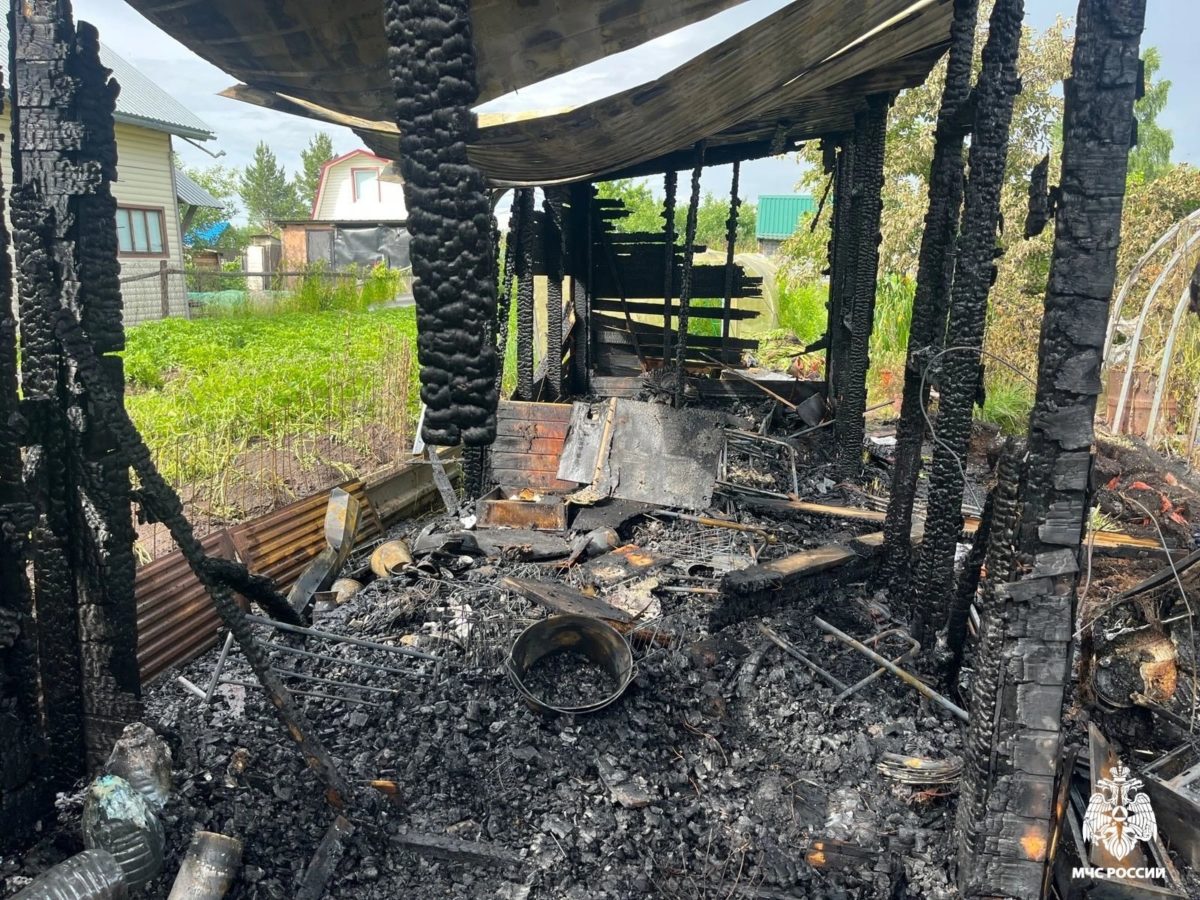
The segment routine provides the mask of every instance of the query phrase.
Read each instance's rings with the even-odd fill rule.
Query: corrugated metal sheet
[[[191,206],[223,209],[225,205],[204,188],[189,177],[183,170],[177,169],[175,173],[176,193],[180,202]]]
[[[178,550],[139,568],[135,584],[138,630],[138,660],[142,683],[148,682],[169,668],[191,660],[215,644],[222,625],[209,597]],[[324,544],[323,524],[329,493],[322,492],[281,508],[258,520],[208,534],[201,542],[207,555],[228,559],[240,558],[252,572],[270,576],[285,593]],[[361,481],[355,480],[338,485],[358,499],[363,508],[358,537],[362,543],[382,535],[382,528]]]
[[[137,657],[142,681],[147,682],[172,666],[195,657],[216,643],[222,624],[209,597],[179,551],[152,561],[138,570],[135,583],[138,635]],[[207,535],[201,542],[207,555],[227,559],[234,559],[234,547],[225,530]]]
[[[199,140],[207,140],[216,137],[211,127],[132,65],[102,43],[99,53],[101,63],[112,71],[121,88],[116,104],[114,120],[124,122]],[[0,23],[0,45],[5,51],[4,60],[8,59],[9,38],[7,27]]]
[[[806,213],[816,212],[817,204],[812,195],[760,195],[757,202],[757,216],[756,235],[757,239],[783,240],[791,236],[795,231],[801,216]]]

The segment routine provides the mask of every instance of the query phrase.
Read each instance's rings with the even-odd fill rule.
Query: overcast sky
[[[233,78],[206,62],[148,22],[122,0],[75,0],[76,16],[97,25],[103,42],[148,75],[210,125],[218,137],[204,145],[213,152],[224,152],[220,162],[240,166],[249,160],[258,141],[265,138],[290,171],[299,166],[299,153],[315,130],[328,130],[339,154],[361,145],[352,132],[219,97],[218,92],[234,83]],[[492,102],[485,109],[551,108],[592,100],[655,77],[786,4],[787,0],[747,0],[735,8],[634,49]],[[1169,103],[1160,123],[1174,131],[1174,159],[1200,165],[1200,103],[1190,89],[1200,83],[1200,56],[1194,48],[1195,35],[1200,33],[1200,4],[1192,0],[1150,0],[1143,46],[1157,46],[1162,56],[1161,76],[1173,82]],[[741,195],[750,200],[761,194],[792,192],[798,175],[798,165],[789,158],[756,161],[742,165]],[[1027,22],[1040,30],[1049,26],[1057,15],[1074,16],[1075,3],[1070,0],[1026,0]],[[703,188],[720,194],[728,191],[728,166],[707,170]],[[206,154],[176,138],[176,147],[185,163],[204,166],[213,162]]]

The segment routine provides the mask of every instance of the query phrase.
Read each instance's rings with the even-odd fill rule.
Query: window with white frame
[[[167,250],[164,210],[160,208],[130,207],[118,207],[116,215],[119,254],[126,256],[166,256]]]

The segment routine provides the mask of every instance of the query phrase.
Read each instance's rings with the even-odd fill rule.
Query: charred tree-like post
[[[879,251],[886,122],[890,96],[877,95],[868,99],[866,109],[856,114],[853,201],[852,214],[853,256],[846,286],[848,290],[850,331],[836,411],[835,432],[838,449],[838,472],[842,479],[858,478],[862,465],[870,337],[873,325]]]
[[[565,195],[562,189],[547,188],[543,206],[544,216],[543,236],[548,277],[547,282],[547,351],[546,364],[548,399],[555,401],[561,398],[563,393],[563,288],[566,233],[563,222]]]
[[[1015,97],[1020,89],[1017,62],[1024,0],[997,0],[992,13],[981,73],[975,91],[975,120],[968,162],[970,175],[965,187],[961,232],[958,238],[945,350],[940,362],[940,398],[929,490],[929,502],[912,618],[912,636],[926,645],[930,628],[939,626],[947,613],[946,602],[953,590],[954,551],[962,526],[963,469],[971,431],[973,406],[979,394],[982,376],[980,353],[983,341],[988,296],[995,272],[996,241],[1012,111]]]
[[[937,119],[933,159],[930,172],[928,205],[920,250],[900,414],[887,517],[885,521],[883,557],[879,580],[891,588],[893,597],[904,596],[910,570],[912,514],[921,460],[928,390],[921,391],[921,372],[931,357],[942,346],[954,261],[953,251],[963,193],[963,146],[962,109],[969,95],[978,0],[955,0],[945,83]]]
[[[700,180],[703,168],[705,152],[705,142],[701,141],[696,145],[695,162],[691,177],[691,191],[686,221],[684,254],[679,295],[679,314],[676,350],[676,379],[674,406],[679,409],[683,406],[686,382],[685,369],[689,321],[689,305],[691,298],[695,238],[700,194]]]
[[[852,227],[853,199],[853,174],[855,150],[853,135],[846,135],[840,140],[833,167],[834,179],[830,245],[828,254],[830,266],[827,327],[826,334],[826,384],[827,394],[835,408],[840,397],[842,376],[850,332],[847,315],[851,307],[847,285],[851,283],[854,256],[854,233]]]
[[[136,658],[136,613],[133,590],[135,568],[128,468],[119,462],[115,437],[94,416],[89,396],[54,344],[51,321],[65,307],[94,331],[102,377],[118,398],[123,390],[122,362],[111,353],[123,349],[114,202],[108,185],[117,173],[112,117],[118,87],[99,62],[96,30],[85,23],[76,32],[68,0],[13,3],[14,166],[13,219],[20,276],[24,389],[28,399],[30,486],[39,513],[34,532],[35,603],[44,706],[51,746],[51,782],[72,781],[85,764],[100,765],[126,723],[140,715],[140,686]]]
[[[535,319],[534,262],[534,242],[536,238],[534,215],[534,189],[528,188],[520,190],[520,219],[517,264],[517,378],[514,396],[522,400],[531,400],[533,396]]]
[[[738,195],[740,168],[740,163],[735,161],[732,167],[732,172],[729,211],[726,224],[726,238],[727,242],[724,287],[721,355],[723,363],[727,342],[730,335],[730,318],[734,271],[734,262],[736,247],[740,199]]]
[[[672,303],[674,292],[674,260],[676,235],[675,228],[675,213],[677,182],[677,173],[669,170],[664,176],[664,188],[665,196],[662,216],[664,220],[664,286],[663,290],[664,302],[663,350],[662,357],[664,366],[670,357],[670,343],[672,312]]]
[[[23,429],[18,396],[17,326],[13,310],[13,272],[7,228],[3,224],[3,189],[0,185],[0,769],[6,774],[0,788],[0,814],[9,837],[27,834],[46,807],[49,797],[39,771],[44,764],[38,701],[38,678],[31,588],[27,576],[29,549],[27,537],[36,523],[35,510],[25,492],[22,477],[21,437]],[[0,109],[4,94],[0,86]]]
[[[1129,151],[1134,133],[1133,104],[1139,89],[1139,46],[1146,0],[1080,0],[1071,78],[1066,82],[1061,182],[1055,214],[1055,235],[1039,348],[1039,371],[1016,539],[1018,568],[997,591],[1005,607],[997,623],[998,654],[975,668],[989,672],[987,682],[976,686],[972,707],[973,729],[980,732],[968,745],[967,766],[980,774],[962,793],[960,816],[977,813],[975,821],[960,821],[959,869],[966,895],[1028,897],[1040,890],[1051,832],[1053,786],[1061,755],[1061,716],[1070,667],[1080,546],[1091,501],[1090,478],[1093,423],[1110,299],[1113,292]]]
[[[491,274],[491,206],[483,176],[468,160],[467,149],[479,130],[473,107],[479,98],[468,0],[384,0],[385,28],[389,44],[388,60],[396,102],[396,123],[399,128],[399,163],[403,173],[414,278],[422,400],[426,403],[423,436],[430,445],[489,445],[495,438],[498,392],[495,382],[497,363],[491,328],[496,312],[496,286]]]

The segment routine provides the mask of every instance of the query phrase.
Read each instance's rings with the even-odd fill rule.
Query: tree
[[[204,189],[223,205],[221,209],[199,207],[194,210],[189,221],[185,239],[190,247],[236,249],[237,231],[232,226],[215,238],[203,238],[199,235],[222,223],[228,223],[240,214],[239,193],[240,174],[238,169],[216,164],[204,168],[194,167],[184,167],[183,172],[193,181]]]
[[[662,232],[664,227],[662,216],[664,201],[657,197],[645,180],[620,179],[598,185],[598,197],[621,200],[630,215],[614,222],[615,229],[622,232]],[[707,246],[709,250],[724,251],[729,205],[727,200],[706,192],[698,207],[696,242]],[[754,249],[756,228],[756,205],[743,200],[739,206],[736,246],[741,251]],[[685,232],[688,202],[686,191],[687,180],[681,177],[675,205],[675,229],[677,240],[681,242]]]
[[[662,216],[663,202],[656,198],[649,185],[645,180],[627,178],[598,184],[597,193],[599,198],[620,200],[631,215],[615,221],[614,225],[617,230],[623,232],[661,232],[665,226]],[[678,209],[679,197],[676,201]]]
[[[288,179],[285,169],[265,142],[258,142],[253,161],[242,172],[239,181],[238,192],[251,225],[269,232],[275,231],[278,221],[305,216],[307,212],[303,207],[296,190],[296,185]]]
[[[1137,144],[1131,152],[1129,162],[1129,179],[1134,182],[1149,182],[1163,175],[1170,167],[1170,157],[1174,143],[1171,131],[1157,124],[1157,117],[1165,108],[1172,83],[1170,80],[1153,78],[1161,66],[1161,56],[1157,48],[1150,47],[1144,53],[1145,94],[1135,102],[1134,112],[1137,123]]]
[[[296,177],[295,184],[300,202],[307,208],[312,208],[319,185],[321,171],[325,163],[334,158],[333,142],[328,133],[321,131],[311,137],[307,146],[300,152],[301,170]]]

